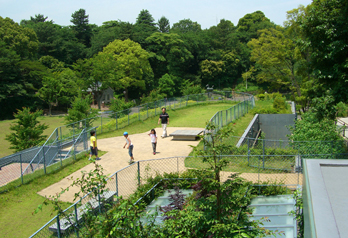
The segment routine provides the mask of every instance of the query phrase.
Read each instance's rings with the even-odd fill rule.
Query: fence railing
[[[207,93],[164,99],[149,103],[139,105],[129,109],[117,112],[108,112],[100,114],[98,117],[90,118],[56,128],[43,146],[36,147],[29,149],[1,158],[0,159],[0,188],[13,180],[15,187],[26,182],[33,178],[32,176],[23,176],[30,174],[34,175],[34,171],[42,170],[37,174],[45,173],[57,169],[63,165],[63,161],[67,158],[66,154],[71,147],[76,141],[76,139],[85,129],[86,135],[80,138],[78,145],[86,145],[88,138],[87,134],[92,128],[96,128],[97,134],[117,130],[129,125],[133,122],[146,119],[160,114],[162,106],[167,108],[167,110],[176,109],[196,104],[207,102],[223,100],[238,101],[243,101],[253,96],[245,93],[231,92],[212,92]],[[85,146],[78,152],[85,151],[89,148]]]

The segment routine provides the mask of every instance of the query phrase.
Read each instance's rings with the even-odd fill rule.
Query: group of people
[[[167,112],[166,114],[166,110],[163,106],[162,111],[162,112],[159,117],[158,124],[161,122],[163,131],[163,133],[161,137],[163,138],[167,137],[167,125],[169,125],[169,116]],[[95,160],[100,160],[99,156],[98,158],[97,140],[95,136],[95,131],[91,131],[90,134],[91,134],[90,141],[90,159],[89,157],[90,161],[93,155],[97,156]],[[124,136],[126,141],[123,147],[128,149],[128,153],[130,157],[130,161],[129,162],[130,164],[134,162],[133,150],[134,146],[129,136],[128,132],[124,132],[123,135]],[[151,129],[150,133],[148,134],[150,137],[152,145],[153,153],[155,156],[156,154],[157,141],[157,137],[155,129]]]

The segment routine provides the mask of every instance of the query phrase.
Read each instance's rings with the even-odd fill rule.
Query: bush
[[[337,113],[337,117],[347,117],[348,113],[348,106],[342,102],[339,102],[336,106]]]
[[[126,103],[124,98],[120,98],[117,96],[116,95],[114,100],[113,98],[111,101],[110,109],[112,112],[110,115],[111,118],[121,117],[130,113],[130,108],[134,106],[134,103],[131,101]]]

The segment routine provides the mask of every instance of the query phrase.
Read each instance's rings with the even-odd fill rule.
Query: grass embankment
[[[44,198],[37,194],[37,192],[59,181],[74,172],[90,163],[86,156],[82,156],[73,163],[66,166],[52,173],[35,179],[29,183],[4,193],[0,194],[0,202],[1,206],[0,213],[0,228],[2,237],[28,237],[41,227],[53,217],[52,207],[46,207],[36,215],[32,215],[33,211],[37,208],[38,204],[42,204]],[[205,127],[206,122],[218,111],[230,108],[234,104],[221,102],[221,103],[192,106],[181,109],[172,110],[168,111],[170,118],[170,126],[177,127]],[[143,121],[139,121],[119,130],[98,135],[98,138],[107,138],[122,135],[124,129],[130,133],[141,133],[149,130],[157,126],[158,116]],[[68,206],[68,203],[64,203],[63,206]]]
[[[231,172],[250,173],[279,173],[290,171],[294,158],[291,156],[285,156],[289,154],[293,155],[292,151],[277,148],[277,149],[268,148],[265,152],[267,155],[263,156],[251,156],[253,155],[259,155],[263,153],[262,146],[258,145],[251,149],[251,155],[250,157],[244,156],[233,156],[227,158],[231,162],[222,170]],[[239,155],[247,155],[247,149],[246,144],[237,149],[235,146],[254,116],[256,110],[262,111],[263,109],[271,107],[272,103],[271,101],[256,101],[255,109],[250,111],[242,117],[230,123],[227,127],[232,128],[233,132],[229,138],[225,139],[224,143],[229,144],[234,151],[232,154]],[[202,159],[196,158],[187,158],[185,161],[185,166],[191,168],[202,169],[209,168],[208,163],[203,163]],[[197,146],[203,150],[203,144],[202,142]],[[289,107],[285,113],[291,113],[291,109]],[[285,155],[283,156],[271,156],[273,155]],[[261,168],[273,168],[271,169],[260,169]],[[193,153],[189,154],[193,156]]]
[[[10,126],[12,124],[14,124],[15,120],[2,120],[4,121],[0,121],[0,128],[1,132],[0,137],[0,142],[2,146],[0,153],[0,158],[14,153],[14,150],[10,149],[11,145],[9,141],[5,140],[6,135],[11,133]],[[41,116],[43,117],[39,117],[39,119],[40,123],[44,123],[48,125],[49,127],[45,130],[43,134],[49,136],[50,136],[54,129],[60,126],[64,126],[64,118],[60,116],[55,116],[51,117],[47,116]]]

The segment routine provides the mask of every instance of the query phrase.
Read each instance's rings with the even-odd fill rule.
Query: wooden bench
[[[177,130],[175,131],[168,136],[173,136],[173,140],[179,140],[192,141],[196,140],[197,136],[203,132],[203,130]]]
[[[60,232],[63,233],[68,231],[71,226],[82,219],[83,215],[87,213],[88,211],[92,211],[98,208],[99,208],[99,204],[98,197],[96,197],[86,202],[88,203],[84,204],[76,209],[77,210],[77,214],[75,217],[75,212],[67,215],[69,217],[67,217],[60,219]],[[100,195],[100,198],[104,205],[106,203],[111,203],[113,200],[114,195],[116,195],[116,191],[105,191],[104,193]],[[57,233],[58,231],[57,227],[57,222],[53,223],[50,227],[49,225],[49,230]]]

